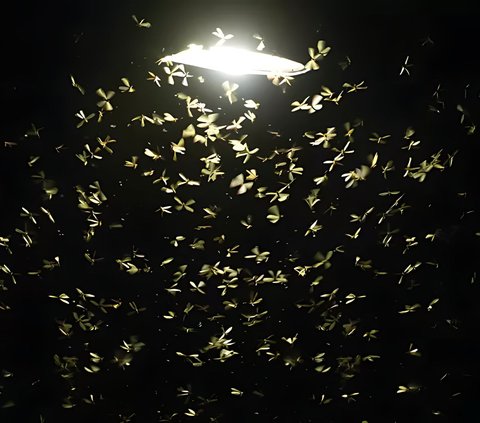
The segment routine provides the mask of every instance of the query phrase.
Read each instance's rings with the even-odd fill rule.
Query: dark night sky
[[[165,421],[274,422],[475,422],[474,404],[478,396],[477,265],[479,249],[478,128],[480,79],[476,28],[478,17],[461,1],[448,6],[374,1],[352,6],[347,2],[259,1],[85,2],[78,3],[15,5],[2,26],[2,56],[0,144],[0,422],[150,422]],[[262,77],[221,75],[191,67],[189,86],[169,85],[164,70],[155,63],[162,56],[182,50],[190,43],[215,43],[212,33],[218,26],[242,42],[260,32],[269,51],[305,63],[309,49],[322,39],[333,48],[316,71],[299,76],[284,90]],[[260,103],[255,122],[244,121],[238,133],[221,128],[223,138],[206,145],[186,139],[186,153],[174,161],[170,146],[199,115],[190,118],[177,92],[184,92],[220,114],[216,125],[227,125],[246,111],[243,100],[252,99]],[[291,112],[291,102],[320,93],[323,86],[343,95],[338,105],[323,98],[323,108],[315,113]],[[343,173],[372,164],[368,156],[378,153],[378,163],[356,187],[346,188]],[[247,193],[237,196],[229,181],[253,168],[259,176]],[[224,174],[210,183],[202,172],[207,155],[219,153]],[[98,123],[97,89],[114,90],[113,109]],[[87,143],[93,151],[107,135],[116,141],[85,165],[77,158]],[[245,164],[228,143],[244,134],[250,149],[260,148]],[[322,133],[333,126],[338,134],[328,146],[311,146],[304,132]],[[133,116],[171,113],[178,121],[141,127]],[[341,165],[329,170],[328,161],[346,147],[345,123],[355,128]],[[230,105],[220,84],[225,80],[238,83],[237,102]],[[236,354],[221,361],[222,348],[211,347],[223,335],[235,343],[223,348]],[[413,176],[438,153],[437,168],[430,168],[423,183]],[[176,198],[195,200],[193,213],[175,209]],[[277,204],[282,218],[275,225],[266,219],[268,208]],[[270,253],[267,261],[246,258],[255,246]],[[119,92],[120,78],[127,77],[136,90],[132,93]],[[363,82],[369,88],[350,93],[342,84]],[[288,183],[288,200],[280,202],[272,195]],[[77,129],[79,110],[96,117]],[[87,242],[86,231],[96,217],[102,223]],[[151,28],[137,28],[131,14],[151,22]],[[147,80],[149,70],[161,76],[161,88]],[[369,139],[375,133],[392,136],[383,145]],[[285,274],[287,282],[269,282],[270,272]],[[316,188],[319,202],[310,208],[305,201]],[[144,154],[145,147],[162,154],[156,162]],[[398,75],[408,55],[411,75]],[[86,91],[84,96],[70,84],[70,74]],[[133,156],[139,156],[137,169],[123,166]],[[96,205],[97,180],[106,198]],[[201,185],[179,184],[179,173]],[[373,208],[361,222],[352,222],[352,214],[360,215]],[[315,236],[305,233],[314,224],[322,225]],[[205,219],[205,207],[217,213],[216,219]],[[328,251],[333,252],[328,265],[318,264]],[[78,198],[86,200],[91,210],[80,210]],[[395,168],[384,175],[381,170],[392,160]],[[328,182],[316,186],[314,178],[326,175]],[[288,166],[303,168],[289,179]],[[208,264],[217,274],[210,278],[203,272]],[[348,56],[352,63],[343,71],[339,64]],[[170,180],[152,184],[164,171]],[[172,214],[154,211],[170,204]],[[249,230],[239,222],[248,218],[253,223]],[[32,133],[32,124],[41,129],[38,137]],[[49,198],[47,191],[54,186],[59,190]],[[131,262],[139,271],[127,274]],[[415,170],[405,170],[410,157]],[[407,127],[416,131],[405,140]],[[178,355],[198,354],[198,360]],[[100,258],[92,266],[87,257]],[[165,192],[172,183],[176,193]],[[54,223],[41,208],[52,213]],[[206,283],[201,293],[194,287]]]

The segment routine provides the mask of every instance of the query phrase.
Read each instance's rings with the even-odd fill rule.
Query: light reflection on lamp
[[[308,72],[304,65],[295,61],[277,56],[233,47],[217,46],[206,49],[199,45],[191,44],[188,49],[172,55],[169,55],[161,59],[162,62],[170,62],[209,69],[237,75],[246,75],[250,74],[263,75],[294,76]]]

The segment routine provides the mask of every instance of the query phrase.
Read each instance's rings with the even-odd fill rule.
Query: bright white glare
[[[170,62],[194,66],[223,72],[238,75],[245,75],[249,74],[264,75],[293,76],[308,72],[304,65],[295,61],[277,56],[233,47],[217,46],[206,49],[199,45],[190,45],[188,49],[175,54],[164,57],[161,62]]]

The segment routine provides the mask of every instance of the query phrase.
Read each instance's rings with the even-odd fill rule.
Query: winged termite
[[[271,81],[273,85],[278,86],[282,86],[283,90],[283,93],[285,93],[285,84],[289,86],[291,86],[291,81],[293,80],[293,76],[288,76],[283,74],[277,73],[272,72],[272,73],[267,74],[267,78]]]
[[[189,283],[192,288],[189,290],[198,292],[204,295],[206,294],[203,288],[206,287],[206,283],[202,281],[201,281],[196,284],[195,282],[191,281]]]
[[[100,371],[102,369],[98,366],[94,365],[89,365],[91,366],[84,366],[84,370],[88,372],[89,373],[96,373]]]
[[[410,76],[410,70],[413,66],[413,64],[409,62],[410,57],[408,56],[407,56],[402,66],[399,74],[400,76],[404,73],[409,76]]]
[[[299,102],[300,101],[295,101],[291,103],[291,107],[292,105],[293,107],[291,111],[294,112],[301,110],[308,110],[310,107],[308,103],[307,103],[310,97],[311,96],[307,96],[303,101]]]
[[[31,247],[33,244],[33,240],[29,233],[27,229],[23,230],[19,229],[20,228],[15,228],[15,232],[21,235],[26,247]]]
[[[237,191],[237,195],[240,195],[245,193],[250,189],[252,188],[253,184],[253,182],[245,182],[244,175],[240,174],[231,180],[230,184],[230,188],[236,188],[238,187]]]
[[[73,76],[71,74],[70,77],[71,83],[73,87],[78,89],[78,90],[83,96],[85,93],[85,91],[83,87],[77,83]]]
[[[321,86],[320,96],[321,94],[324,98],[325,99],[331,99],[335,94],[329,87],[325,86]]]
[[[97,142],[99,143],[100,147],[106,151],[110,154],[113,154],[113,151],[108,145],[112,143],[116,143],[116,140],[113,139],[112,140],[108,134],[103,140],[99,137],[97,137]]]
[[[392,171],[395,170],[394,162],[391,160],[390,160],[383,166],[382,167],[382,172],[384,179],[387,179],[387,173]]]
[[[235,396],[241,396],[243,395],[243,391],[240,390],[236,388],[232,387],[231,389],[230,387],[230,393]]]
[[[265,252],[261,252],[258,246],[256,246],[250,251],[254,254],[246,255],[245,258],[250,259],[255,259],[256,262],[259,263],[268,261],[269,255],[270,257],[270,252],[266,251]]]
[[[275,206],[272,206],[268,209],[267,218],[271,223],[277,223],[280,219],[282,216],[277,205],[273,205]]]
[[[202,175],[206,175],[208,178],[208,182],[214,182],[220,176],[224,175],[224,171],[221,171],[221,166],[216,166],[216,165],[212,163],[208,163],[205,168],[202,169],[201,172]]]
[[[323,226],[317,223],[318,221],[319,220],[315,220],[309,227],[305,233],[304,236],[307,236],[311,234],[314,238],[316,236],[317,232],[323,228]]]
[[[346,402],[355,402],[356,400],[356,398],[354,398],[360,394],[359,392],[354,392],[352,393],[347,394],[343,394],[340,396],[348,401]]]
[[[123,77],[122,79],[121,77],[121,81],[123,85],[121,85],[117,88],[123,93],[131,93],[135,92],[135,88],[133,86],[130,82],[128,78]]]
[[[173,85],[175,84],[174,76],[179,76],[175,74],[179,68],[179,66],[176,66],[171,68],[167,66],[164,66],[163,69],[164,71],[168,76],[167,80],[168,84]]]
[[[138,266],[131,262],[131,257],[127,257],[122,259],[117,259],[116,262],[120,265],[120,269],[125,271],[130,275],[134,275],[141,271],[141,270]]]
[[[359,181],[364,181],[370,172],[371,168],[365,165],[362,165],[361,168],[357,168],[354,170],[348,172],[341,175],[344,179],[346,183],[346,188],[356,187],[357,186]]]
[[[215,45],[217,46],[221,46],[222,45],[227,41],[233,38],[234,37],[233,34],[227,34],[225,35],[222,30],[222,29],[217,27],[215,31],[211,34],[215,36],[220,39],[217,41]]]
[[[104,113],[103,109],[98,111],[97,123],[99,123],[103,121]]]
[[[288,344],[292,345],[297,341],[298,337],[298,333],[292,337],[282,337],[281,339],[288,343]]]
[[[421,42],[421,46],[424,47],[429,45],[433,45],[435,44],[430,35],[428,35],[422,39]]]
[[[85,150],[81,151],[83,152],[75,156],[80,159],[84,164],[85,165],[87,165],[90,159],[92,159],[101,160],[103,157],[97,154],[100,150],[100,148],[96,148],[92,151],[91,146],[90,148],[89,144],[85,144],[85,146],[84,144]]]
[[[248,216],[244,219],[240,220],[240,223],[247,229],[253,228],[252,227],[252,220],[253,220],[251,215],[246,215]]]
[[[331,264],[330,260],[332,257],[334,252],[332,251],[328,251],[324,256],[320,251],[316,253],[314,257],[315,263],[313,264],[313,268],[322,267],[325,269],[329,269],[330,268],[332,264]]]
[[[309,52],[310,59],[305,66],[306,69],[311,70],[318,70],[319,68],[317,61],[327,56],[331,49],[331,47],[326,46],[325,41],[320,39],[317,43],[316,49],[312,47],[308,48],[308,54]]]
[[[219,115],[218,113],[212,113],[210,114],[203,114],[196,119],[199,123],[198,122],[197,127],[202,128],[207,128],[211,125],[218,119]]]
[[[257,40],[258,42],[256,49],[258,51],[263,51],[265,48],[264,38],[260,35],[259,34],[255,34],[254,33],[253,38]]]
[[[15,274],[6,264],[0,264],[0,270],[4,273],[10,276],[11,279],[14,285],[15,284],[17,283],[15,276],[16,272]]]
[[[351,64],[351,60],[349,56],[345,56],[345,59],[339,62],[338,64],[343,71],[345,71]]]
[[[409,384],[411,385],[404,386],[402,385],[398,386],[398,388],[396,392],[399,394],[403,393],[414,392],[415,392],[421,389],[417,386],[413,384]]]
[[[188,78],[192,78],[192,76],[189,72],[185,71],[185,69],[183,65],[181,65],[180,64],[179,69],[176,73],[175,71],[176,76],[177,76],[182,79],[182,85],[186,87],[188,86]]]
[[[164,66],[164,71],[168,76],[167,80],[168,84],[173,85],[175,84],[175,77],[180,78],[182,82],[181,82],[184,87],[188,86],[188,78],[192,77],[185,69],[183,64],[179,64],[172,67]]]
[[[436,298],[432,300],[427,307],[427,311],[431,311],[433,310],[433,306],[439,302],[441,300],[438,298]]]
[[[275,202],[273,201],[283,202],[287,200],[290,196],[289,192],[284,192],[285,189],[289,187],[289,185],[285,185],[285,186],[280,189],[280,190],[273,192],[268,192],[264,195],[269,196],[271,196],[270,203]]]
[[[227,97],[230,103],[231,104],[237,101],[237,97],[234,93],[239,87],[240,86],[236,83],[232,83],[228,81],[224,81],[222,84],[222,88],[224,89],[226,97]]]
[[[72,397],[70,396],[65,398],[64,399],[62,404],[62,408],[69,409],[70,409],[76,406],[77,405],[73,402],[72,401]]]
[[[155,120],[149,116],[143,115],[144,114],[137,116],[133,117],[131,121],[134,122],[140,122],[140,126],[143,128],[145,127],[145,123],[147,122],[153,124],[155,124]],[[158,122],[163,123],[161,120]]]
[[[59,256],[55,256],[53,260],[49,260],[45,259],[42,260],[43,263],[42,268],[46,270],[52,270],[60,267],[60,258]]]
[[[171,149],[173,153],[173,160],[176,161],[177,161],[177,154],[181,154],[184,155],[186,150],[185,146],[185,142],[183,138],[181,138],[178,142],[178,143],[171,142]]]
[[[315,94],[314,96],[313,94],[312,100],[310,106],[308,110],[308,113],[311,114],[321,109],[322,109],[323,105],[319,102],[321,102],[323,98],[320,94]]]
[[[176,190],[178,186],[178,181],[172,183],[168,186],[165,186],[161,188],[162,191],[167,193],[168,194],[176,194],[177,192]]]
[[[132,352],[139,352],[144,346],[145,348],[145,343],[139,341],[137,336],[130,336],[129,339],[129,343],[124,340],[123,340],[121,346],[120,344],[120,348],[126,351],[127,353]]]
[[[58,295],[49,295],[48,297],[50,298],[57,299],[62,302],[66,304],[69,304],[70,297],[66,294],[64,293],[62,293],[57,296]]]
[[[336,155],[334,159],[330,160],[327,160],[322,163],[327,164],[331,165],[330,166],[328,170],[330,173],[334,168],[334,167],[338,165],[342,165],[341,161],[343,160],[345,156],[344,155],[340,153],[341,154]]]
[[[196,411],[190,408],[188,408],[187,411],[184,412],[185,415],[189,417],[196,417],[198,415]]]
[[[148,148],[145,148],[144,150],[144,154],[149,157],[153,159],[154,160],[158,160],[163,158],[161,154],[159,152],[155,152]]]
[[[205,240],[195,238],[192,243],[189,244],[190,248],[194,249],[195,250],[200,250],[204,251],[205,249]],[[214,239],[214,241],[217,241],[219,239]],[[223,242],[222,240],[220,243]]]
[[[161,87],[161,80],[159,76],[152,72],[148,71],[148,75],[147,80],[152,81],[158,86],[156,87]]]
[[[189,207],[197,202],[193,199],[190,199],[185,202],[184,202],[177,197],[174,197],[174,200],[177,202],[177,206],[176,204],[175,209],[179,211],[184,210],[185,210],[192,213],[194,212],[194,209],[191,207]]]
[[[19,216],[26,217],[30,220],[36,225],[37,223],[35,216],[38,216],[38,214],[29,212],[25,207],[21,207],[22,211]]]
[[[179,177],[182,179],[179,181],[178,182],[178,186],[184,185],[193,186],[199,186],[200,184],[200,182],[195,180],[191,180],[181,173],[179,173]]]
[[[137,27],[142,28],[150,28],[152,23],[145,21],[145,19],[141,19],[139,20],[136,15],[132,15],[132,18],[136,24]]]
[[[236,132],[241,129],[242,129],[242,122],[245,121],[246,117],[245,116],[241,116],[237,119],[234,119],[231,124],[226,127],[226,129],[230,131],[231,130],[235,132]]]
[[[210,113],[212,112],[212,110],[208,108],[207,108],[205,103],[201,102],[196,98],[193,99],[189,96],[181,92],[176,94],[177,97],[185,101],[186,102],[187,112],[189,117],[193,117],[191,110],[197,110],[203,114]]]
[[[251,170],[247,170],[247,174],[246,179],[248,181],[254,181],[256,180],[258,176],[255,169],[249,169]],[[232,180],[230,187],[235,187],[231,185],[236,178],[241,178],[234,183],[241,182],[241,185],[239,186],[245,185],[243,179],[243,174],[239,174],[241,175],[237,175],[237,177]],[[247,189],[251,188],[251,185],[249,185],[248,184]],[[239,192],[236,193],[240,194],[240,192]],[[240,187],[239,190],[240,191]]]
[[[335,139],[337,135],[335,127],[330,127],[324,132],[320,132],[314,133],[308,132],[304,133],[304,136],[310,139],[314,139],[315,140],[309,143],[314,146],[321,145],[325,148],[330,148],[330,142]]]
[[[105,258],[101,257],[97,258],[96,256],[96,252],[95,250],[92,254],[88,251],[87,250],[84,254],[85,259],[92,265],[93,265],[99,261],[101,261]]]
[[[102,99],[98,102],[97,101],[97,106],[103,111],[112,111],[113,107],[110,101],[116,93],[113,91],[108,91],[106,92],[102,89],[100,88],[96,90],[96,94]]]
[[[3,246],[9,254],[11,254],[13,253],[9,245],[10,239],[9,237],[0,236],[0,246]]]
[[[87,116],[84,114],[83,110],[81,110],[74,115],[80,119],[80,121],[77,125],[77,129],[78,128],[82,127],[85,123],[88,123],[90,119],[92,119],[95,115],[96,114],[92,113]]]
[[[410,343],[408,350],[406,353],[412,356],[417,357],[421,357],[421,353],[419,349],[414,347],[414,344],[412,343]]]
[[[358,91],[367,89],[368,87],[364,85],[364,81],[359,82],[361,83],[347,83],[347,82],[342,85],[342,87],[347,89],[347,93],[350,93]]]
[[[243,157],[244,158],[243,162],[244,164],[248,162],[251,156],[259,151],[259,148],[255,148],[251,150],[246,142],[243,142],[246,138],[248,136],[244,135],[238,140],[230,139],[229,142],[233,147],[231,148],[236,152],[234,157],[239,158]]]
[[[377,335],[380,331],[376,329],[373,329],[366,332],[362,335],[362,337],[367,339],[368,341],[372,340],[377,339]]]
[[[249,110],[244,113],[244,117],[249,120],[249,121],[253,123],[255,121],[256,117],[256,115],[252,112]]]
[[[364,222],[369,214],[374,210],[374,207],[370,207],[367,211],[365,211],[362,215],[350,214],[351,219],[350,222]]]
[[[312,189],[309,194],[304,200],[307,204],[311,211],[312,209],[313,211],[314,206],[321,201],[320,198],[318,198],[319,189]],[[318,180],[320,178],[315,178],[315,180]]]
[[[136,169],[138,165],[138,156],[132,156],[130,160],[125,160],[124,165],[124,166],[129,168]]]

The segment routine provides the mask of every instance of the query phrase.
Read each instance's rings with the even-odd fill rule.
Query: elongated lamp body
[[[232,47],[217,46],[206,49],[198,45],[192,45],[187,49],[175,54],[164,57],[161,61],[189,65],[223,72],[231,74],[242,75],[254,74],[259,75],[295,76],[304,73],[308,72],[304,65],[298,62],[288,59],[255,51],[250,51],[243,49]]]

